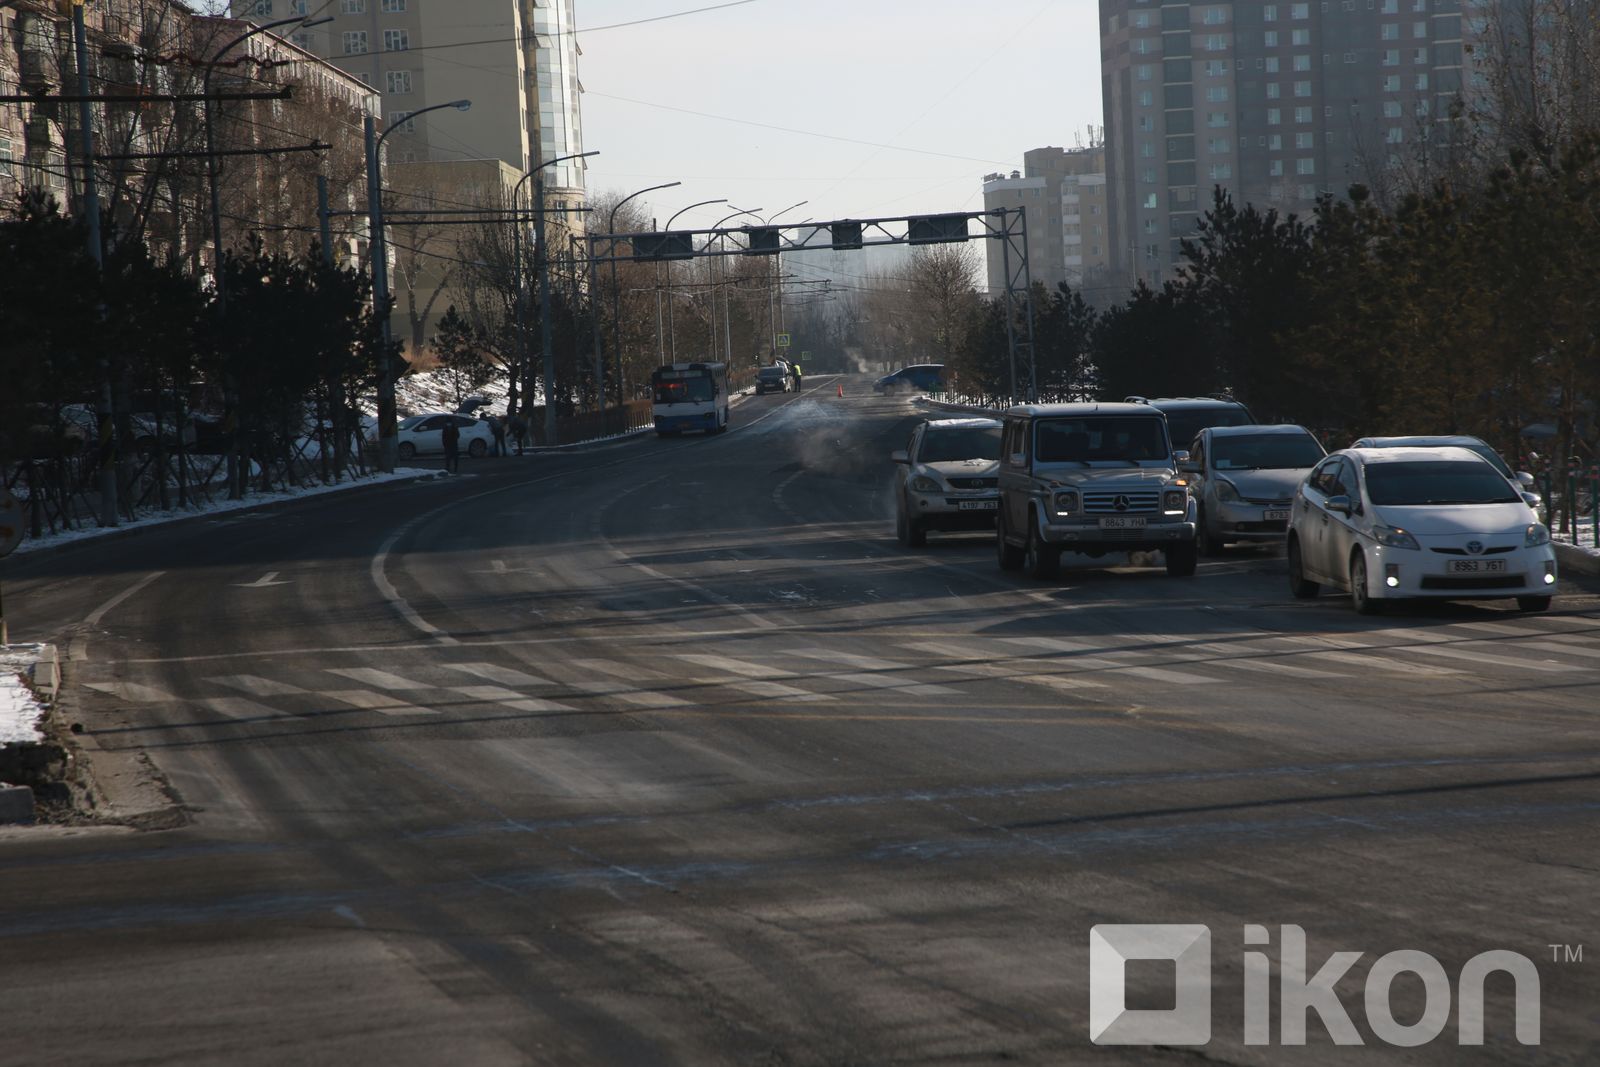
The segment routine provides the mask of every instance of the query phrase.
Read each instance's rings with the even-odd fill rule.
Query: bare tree
[[[961,351],[972,312],[978,302],[977,289],[980,276],[980,256],[970,243],[958,243],[914,247],[906,276],[913,309],[917,314],[916,324],[929,347],[947,362]]]

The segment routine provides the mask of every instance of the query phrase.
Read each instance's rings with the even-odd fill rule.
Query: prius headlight
[[[1375,525],[1372,530],[1372,536],[1381,545],[1392,548],[1418,550],[1420,546],[1412,534],[1402,528],[1383,525]]]
[[[1536,547],[1550,544],[1551,536],[1548,527],[1540,523],[1529,524],[1526,530],[1524,543],[1524,547]]]

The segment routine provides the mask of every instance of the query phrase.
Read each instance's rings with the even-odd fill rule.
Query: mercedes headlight
[[[1372,530],[1372,536],[1381,545],[1392,548],[1419,550],[1420,546],[1412,534],[1402,528],[1382,525],[1375,525]]]
[[[1186,489],[1168,489],[1163,492],[1163,510],[1167,513],[1175,513],[1186,512],[1187,508],[1188,494]]]
[[[1536,547],[1545,545],[1550,543],[1551,537],[1548,527],[1540,523],[1529,524],[1526,530],[1524,543],[1524,547]]]
[[[1055,511],[1059,515],[1070,515],[1078,510],[1078,495],[1075,491],[1057,492],[1054,498]]]
[[[932,478],[926,475],[918,475],[910,481],[910,488],[915,492],[934,493],[943,492],[943,487]]]

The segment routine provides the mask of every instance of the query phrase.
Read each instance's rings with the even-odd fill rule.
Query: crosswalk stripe
[[[1050,651],[1069,652],[1094,651],[1105,646],[1078,641],[1043,637],[1013,637],[999,639],[1007,644],[1033,648],[1042,648]]]
[[[1328,651],[1314,651],[1301,654],[1307,658],[1346,665],[1363,670],[1425,676],[1443,676],[1461,674],[1460,670],[1433,664],[1412,663],[1373,654],[1362,655],[1354,652]]]
[[[178,698],[166,691],[156,687],[133,682],[121,681],[87,683],[86,687],[98,691],[112,695],[122,700],[140,703],[168,703],[177,702]]]
[[[1221,679],[1209,676],[1160,668],[1132,666],[1123,666],[1116,668],[1120,673],[1151,680],[1190,685],[1219,683]]]
[[[577,659],[568,662],[573,666],[597,673],[628,679],[657,679],[661,677],[659,673],[627,663],[604,659]]]
[[[1519,641],[1514,647],[1518,649],[1527,649],[1593,659],[1600,659],[1600,648],[1588,647],[1551,641]]]
[[[891,671],[912,669],[910,664],[823,648],[801,648],[792,650],[792,654],[829,662],[835,662],[873,671]]]
[[[572,687],[589,694],[610,697],[620,702],[643,708],[687,706],[691,702],[662,693],[636,690],[623,684],[599,681],[581,681],[572,683]]]
[[[935,696],[951,695],[959,692],[951,687],[936,684],[919,682],[903,675],[899,676],[868,672],[846,672],[842,673],[830,673],[828,677],[854,684],[874,688],[899,691],[916,695]]]
[[[323,692],[319,695],[365,710],[371,710],[387,716],[436,715],[440,713],[435,709],[419,707],[398,699],[385,693],[380,693],[364,690],[332,691]]]
[[[215,713],[229,718],[242,719],[300,719],[304,717],[241,697],[222,696],[202,698],[199,702],[202,706]]]
[[[1104,688],[1104,683],[1052,673],[1023,673],[1030,668],[1055,667],[1056,663],[1028,658],[1007,659],[1003,663],[969,662],[976,655],[973,649],[964,645],[939,642],[902,642],[900,646],[910,650],[950,656],[967,662],[939,665],[933,668],[941,672],[983,676],[1026,684],[1041,685],[1058,689]]]
[[[204,680],[237,689],[257,697],[298,695],[304,694],[309,691],[291,684],[252,675],[212,676]]]
[[[763,664],[755,663],[720,655],[675,653],[676,658],[702,666],[752,678],[774,678],[790,676],[793,672],[780,669]]]
[[[463,686],[451,687],[452,691],[460,694],[471,700],[498,704],[515,710],[528,712],[573,711],[571,707],[554,702],[537,698],[528,698],[513,690],[498,686]]]
[[[1260,658],[1233,657],[1222,660],[1207,661],[1206,665],[1212,667],[1225,667],[1253,672],[1311,678],[1332,678],[1341,677],[1338,673]]]
[[[330,668],[328,672],[342,676],[356,682],[382,689],[393,690],[409,690],[433,688],[428,684],[415,682],[386,671],[370,668]]]
[[[1505,624],[1473,622],[1452,623],[1452,629],[1467,629],[1473,631],[1517,638],[1522,638],[1532,636],[1540,636],[1542,632]]]
[[[553,683],[543,678],[531,675],[518,670],[486,662],[442,664],[446,667],[473,675],[498,684],[510,686],[547,686]]]
[[[1490,664],[1518,669],[1550,673],[1570,673],[1591,670],[1592,668],[1549,662],[1533,662],[1526,660],[1488,654],[1480,651],[1458,648],[1444,648],[1433,645],[1418,646],[1403,646],[1395,651],[1415,653],[1465,660],[1482,664]]]
[[[707,683],[747,693],[756,696],[788,702],[833,702],[836,698],[830,695],[812,692],[768,680],[750,679],[736,681],[731,679],[709,679]]]

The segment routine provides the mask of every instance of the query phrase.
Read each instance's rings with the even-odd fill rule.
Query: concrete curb
[[[40,558],[79,548],[99,545],[190,522],[244,514],[275,507],[303,503],[316,497],[311,496],[266,501],[225,511],[175,515],[163,521],[137,526],[118,527],[92,536],[20,551],[9,558],[14,565],[25,565],[30,559]],[[440,479],[449,476],[442,470],[373,484],[353,486],[342,492],[356,492]]]
[[[61,673],[58,653],[55,644],[43,644],[40,649],[37,659],[29,669],[30,682],[34,688],[47,703],[55,703],[61,684]]]
[[[1555,540],[1553,544],[1559,565],[1563,573],[1579,574],[1592,577],[1600,575],[1600,555],[1586,550],[1580,547]]]

